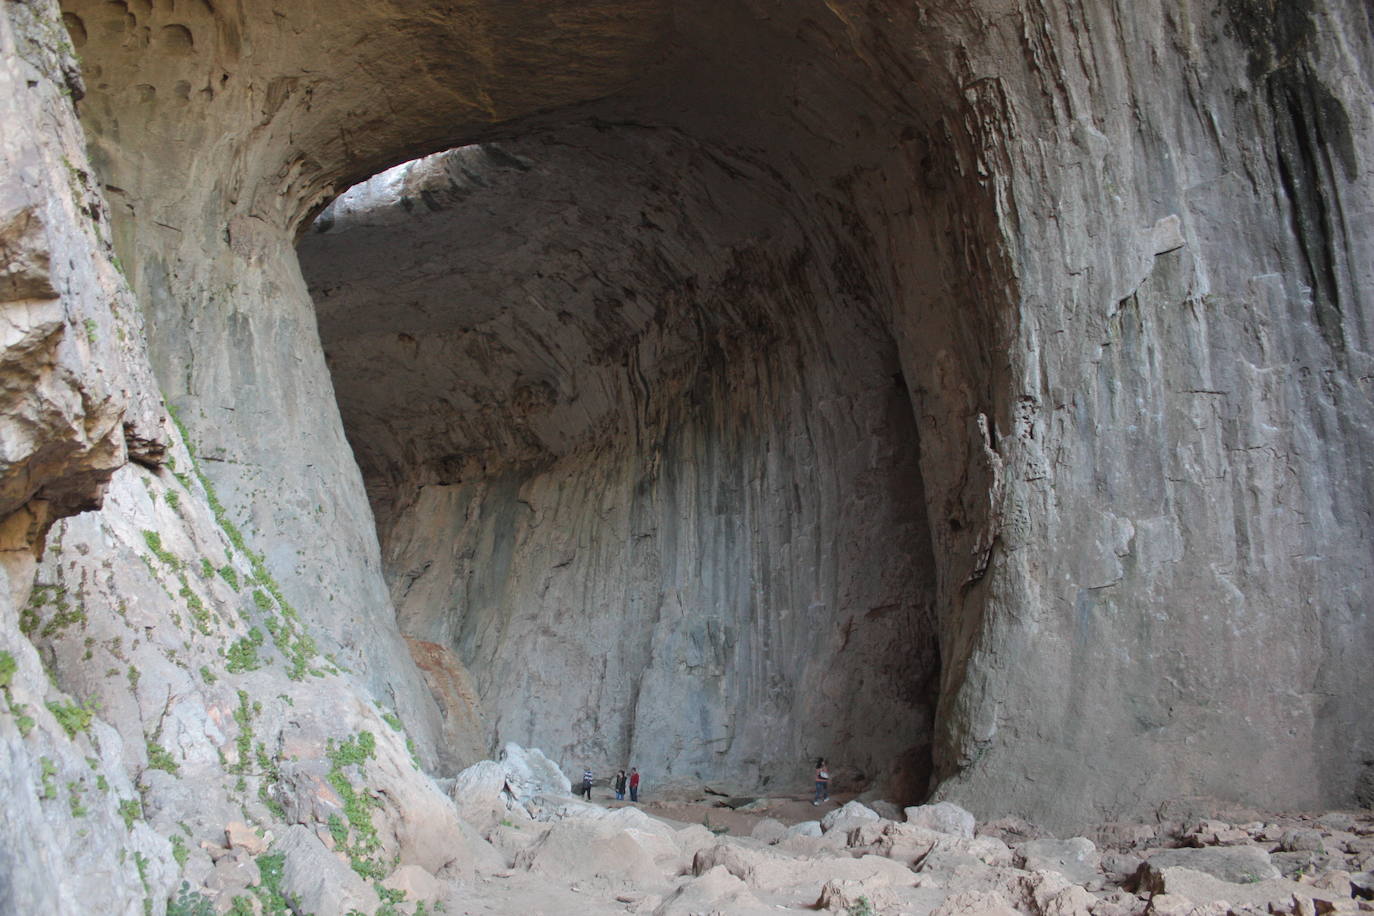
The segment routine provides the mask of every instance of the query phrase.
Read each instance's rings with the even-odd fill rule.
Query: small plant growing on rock
[[[69,795],[69,806],[72,817],[82,817],[88,814],[88,809],[82,804],[82,793],[80,781],[72,781],[67,784]]]
[[[847,916],[876,916],[875,912],[868,898],[861,896],[852,904],[847,909]]]
[[[176,898],[168,900],[166,911],[167,916],[215,916],[215,911],[212,900],[197,891],[192,891],[188,882],[183,881],[178,894]]]
[[[184,868],[189,856],[189,850],[186,845],[185,839],[182,835],[174,833],[169,839],[172,846],[173,857],[179,868]]]
[[[181,560],[163,547],[160,533],[144,529],[142,533],[146,544],[153,555],[162,562],[173,569],[180,569],[182,565]]]
[[[40,796],[42,800],[53,800],[58,796],[54,778],[57,772],[56,766],[52,760],[45,756],[40,756],[40,765],[42,792]]]
[[[162,770],[176,776],[179,770],[179,765],[169,751],[153,740],[147,740],[146,745],[149,768]]]
[[[89,726],[93,718],[95,710],[93,705],[73,704],[51,701],[46,705],[70,739],[79,733],[86,730]]]
[[[126,799],[119,802],[118,807],[118,811],[125,823],[126,829],[131,831],[133,826],[134,821],[142,817],[142,812],[141,803],[136,799]]]
[[[235,673],[256,670],[262,666],[262,661],[258,658],[257,649],[264,643],[264,637],[261,631],[254,626],[246,636],[234,642],[226,654],[228,673]]]

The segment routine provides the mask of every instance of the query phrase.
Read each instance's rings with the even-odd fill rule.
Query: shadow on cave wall
[[[553,750],[567,766],[617,767],[633,760],[663,784],[722,780],[753,789],[796,784],[815,755],[829,756],[850,786],[880,780],[903,801],[922,798],[929,778],[939,662],[935,624],[935,573],[919,459],[919,439],[879,277],[872,276],[859,238],[791,177],[749,152],[702,142],[671,127],[583,119],[429,157],[370,179],[332,204],[298,245],[346,427],[377,515],[386,571],[404,633],[452,647],[471,671],[482,699],[488,747],[512,740]]]

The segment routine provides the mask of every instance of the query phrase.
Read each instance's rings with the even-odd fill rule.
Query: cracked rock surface
[[[1092,823],[1139,821],[1199,796],[1299,811],[1374,801],[1371,403],[1374,17],[1363,0],[1094,3],[609,0],[562,2],[27,0],[0,4],[0,774],[7,799],[0,877],[16,912],[163,912],[182,884],[225,910],[245,891],[270,909],[284,846],[344,862],[370,894],[433,877],[455,887],[522,839],[465,826],[436,784],[510,739],[541,746],[565,765],[644,763],[661,785],[709,781],[735,797],[774,785],[805,791],[811,754],[831,757],[838,782],[904,802],[949,799],[1010,834],[1032,822],[1069,837]],[[1342,827],[1340,863],[1309,823],[1271,837],[1235,818],[1198,829],[1201,846],[1251,838],[1289,882],[1331,865],[1367,889],[1363,834]],[[1143,903],[1042,875],[962,888],[933,907],[1134,913]],[[667,882],[620,905],[672,911],[768,894],[719,862],[687,890]],[[1155,912],[1190,911],[1217,878],[1167,864],[1142,878]],[[850,907],[857,877],[838,872],[805,903]],[[1002,850],[954,844],[929,865],[963,866]],[[1292,912],[1350,905],[1283,885]],[[1135,874],[1130,848],[1101,856],[1104,878]],[[432,156],[342,198],[360,180]]]

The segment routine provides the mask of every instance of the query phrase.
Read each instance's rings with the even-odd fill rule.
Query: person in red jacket
[[[641,779],[638,769],[632,767],[629,779],[629,790],[631,802],[638,802],[639,798],[639,788]]]

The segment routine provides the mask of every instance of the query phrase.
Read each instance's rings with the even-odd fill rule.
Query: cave
[[[491,749],[512,741],[554,752],[570,771],[587,761],[598,773],[632,761],[658,785],[709,781],[751,792],[804,779],[809,760],[828,756],[850,785],[886,784],[905,803],[925,794],[938,681],[933,564],[915,423],[896,345],[884,323],[884,269],[853,231],[765,161],[697,140],[676,128],[578,111],[573,120],[408,163],[360,184],[331,203],[297,245],[344,423],[377,519],[384,569],[403,635],[452,647],[475,680]]]
[[[1373,14],[1362,0],[1065,5],[867,0],[389,1],[341,7],[323,0],[25,0],[0,9],[0,302],[6,318],[0,390],[0,752],[0,783],[14,803],[0,839],[62,872],[0,866],[24,912],[105,898],[161,912],[183,873],[225,909],[234,895],[208,878],[229,835],[354,851],[353,873],[379,878],[402,859],[445,874],[488,853],[447,791],[513,746],[541,748],[567,771],[638,766],[659,792],[806,793],[815,757],[831,759],[839,789],[889,804],[956,802],[980,821],[1011,815],[1060,832],[1143,818],[1166,823],[1244,805],[1294,810],[1369,804],[1374,795],[1371,532],[1374,440],[1374,236],[1364,215],[1374,161]],[[340,818],[365,776],[378,812],[371,832]]]

